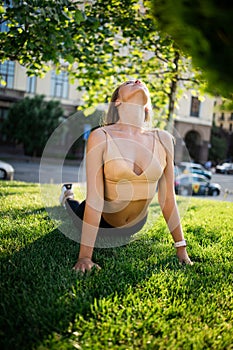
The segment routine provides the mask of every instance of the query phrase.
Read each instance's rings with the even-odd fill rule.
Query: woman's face
[[[131,80],[122,84],[119,89],[118,100],[122,101],[123,102],[132,102],[145,105],[147,104],[149,97],[149,92],[145,84],[143,83],[139,80]]]

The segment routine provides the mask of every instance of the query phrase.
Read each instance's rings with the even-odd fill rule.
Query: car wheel
[[[219,191],[215,189],[215,190],[212,191],[212,196],[214,196],[214,197],[219,195]]]
[[[4,169],[0,169],[0,180],[5,180],[7,176],[7,174],[5,170]]]

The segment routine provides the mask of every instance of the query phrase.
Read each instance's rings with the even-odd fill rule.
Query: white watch
[[[175,248],[182,247],[186,247],[187,245],[186,240],[182,240],[182,241],[175,242],[174,245]]]

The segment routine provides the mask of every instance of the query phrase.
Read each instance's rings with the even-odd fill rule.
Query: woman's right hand
[[[86,258],[79,258],[77,262],[73,268],[75,271],[79,271],[83,273],[87,272],[85,271],[89,271],[94,267],[98,268],[96,269],[101,269],[99,265],[95,263],[89,258],[85,257]]]
[[[179,260],[180,263],[183,264],[189,265],[193,265],[193,263],[189,257],[187,251],[186,252],[186,247],[178,247],[177,250],[177,256]]]

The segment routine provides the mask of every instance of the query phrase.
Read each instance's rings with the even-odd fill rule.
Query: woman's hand
[[[177,247],[179,248],[175,248],[177,249],[177,253],[176,253],[180,263],[189,265],[193,265],[193,263],[190,259],[186,250],[186,247]]]
[[[89,258],[79,258],[77,262],[73,268],[75,271],[79,271],[85,273],[87,271],[89,271],[94,267],[98,268],[96,269],[101,269],[99,265],[95,263]]]

